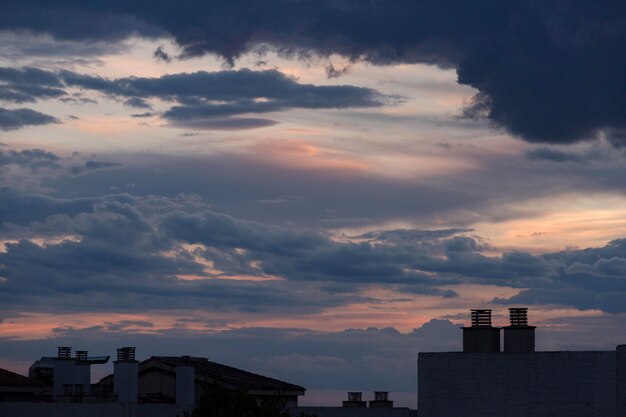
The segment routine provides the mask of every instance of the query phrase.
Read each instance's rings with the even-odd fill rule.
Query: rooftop
[[[0,368],[0,387],[41,387],[42,385],[40,382],[34,379],[26,377],[10,371]]]
[[[139,364],[140,372],[146,371],[152,366],[164,365],[174,372],[176,367],[186,365],[195,367],[196,377],[201,376],[211,381],[227,385],[235,389],[254,390],[285,391],[305,391],[304,387],[239,369],[210,361],[206,358],[184,356],[180,357],[164,356],[153,356]]]

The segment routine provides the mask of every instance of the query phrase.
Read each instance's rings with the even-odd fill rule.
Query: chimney
[[[138,402],[138,361],[135,360],[135,347],[122,347],[117,349],[117,359],[114,363],[114,390],[118,397],[118,402],[124,404],[133,404]]]
[[[187,407],[190,409],[194,407],[195,401],[195,368],[189,356],[182,356],[181,360],[176,367],[176,405]]]
[[[55,359],[53,367],[54,371],[53,376],[53,396],[56,400],[60,396],[69,395],[73,395],[74,391],[74,378],[75,362],[71,356],[72,347],[67,346],[59,346],[57,358]]]
[[[343,407],[349,407],[362,408],[366,407],[366,402],[362,400],[362,392],[348,392],[348,399],[347,401],[343,401]]]
[[[68,346],[60,346],[56,349],[58,349],[58,354],[57,358],[60,359],[71,359],[71,352],[72,348]]]
[[[78,350],[75,353],[74,382],[74,395],[80,395],[91,392],[91,381],[90,372],[91,364],[87,361],[88,357],[88,351]]]
[[[528,326],[527,314],[528,308],[509,308],[510,321],[510,325],[504,328],[504,352],[511,353],[526,353],[535,351],[535,326]]]
[[[471,327],[463,327],[463,352],[474,353],[485,353],[500,352],[500,328],[492,327],[491,317],[492,309],[471,309]]]
[[[388,400],[388,392],[378,391],[374,391],[374,400],[369,401],[369,408],[393,408],[393,401]]]

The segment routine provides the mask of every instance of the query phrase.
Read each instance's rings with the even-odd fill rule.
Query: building
[[[63,346],[58,348],[57,357],[43,357],[31,365],[29,369],[29,377],[50,388],[51,400],[61,402],[103,402],[106,400],[100,397],[98,393],[92,392],[91,377],[91,365],[106,364],[111,357],[107,356],[88,357],[88,351],[77,351],[73,358],[71,352],[71,347]]]
[[[410,409],[406,407],[394,407],[393,402],[389,397],[389,393],[384,391],[373,391],[373,400],[365,401],[361,392],[348,392],[348,397],[347,401],[343,401],[341,407],[332,407],[312,406],[291,408],[290,411],[291,416],[299,416],[304,415],[320,417],[417,417],[417,410]]]
[[[561,417],[626,417],[626,345],[618,346],[615,351],[567,351],[535,352],[535,327],[527,325],[527,308],[510,309],[510,325],[502,329],[491,325],[491,310],[471,310],[471,327],[463,327],[463,352],[429,353],[418,353],[418,408],[420,417]],[[501,329],[503,332],[503,348],[501,349]]]
[[[178,417],[191,414],[207,385],[213,384],[224,389],[247,393],[259,403],[278,399],[288,407],[297,407],[298,397],[306,393],[303,387],[210,361],[206,358],[185,356],[175,357],[154,356],[141,362],[135,359],[135,347],[118,348],[113,373],[95,384],[91,384],[91,366],[108,363],[110,356],[89,357],[86,351],[77,351],[73,357],[71,347],[63,346],[58,348],[57,357],[42,357],[29,368],[29,378],[0,369],[0,416],[23,417]]]
[[[224,388],[245,392],[260,401],[269,398],[279,397],[285,401],[287,407],[295,407],[298,403],[298,397],[305,394],[306,389],[300,386],[210,361],[203,357],[179,356],[153,356],[138,364],[138,401],[148,403],[160,402],[165,403],[185,402],[193,404],[199,399],[204,391],[204,387],[209,384],[216,384]],[[114,374],[105,377],[95,385],[100,392],[117,392],[114,380]],[[184,391],[187,398],[177,398]]]
[[[48,392],[45,385],[38,380],[20,375],[4,369],[0,369],[0,402],[33,402],[44,398]]]

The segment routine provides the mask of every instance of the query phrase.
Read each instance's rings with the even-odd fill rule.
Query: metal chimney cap
[[[528,327],[528,308],[524,307],[517,307],[513,308],[509,308],[510,327]]]
[[[471,327],[492,327],[492,309],[470,309],[471,317]]]
[[[122,348],[117,348],[117,361],[135,361],[135,352],[136,348],[134,347],[120,347]]]
[[[71,359],[71,350],[72,350],[71,346],[59,346],[57,347],[58,351],[58,358],[61,359]]]

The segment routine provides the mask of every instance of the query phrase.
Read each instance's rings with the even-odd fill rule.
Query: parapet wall
[[[418,403],[419,417],[557,417],[616,417],[616,352],[562,352],[505,353],[420,353],[418,359]]]

